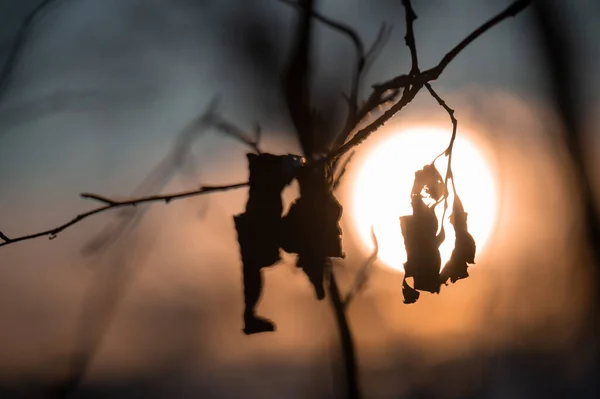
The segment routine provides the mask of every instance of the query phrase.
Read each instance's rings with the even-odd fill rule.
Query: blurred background
[[[8,77],[0,81],[0,230],[12,237],[51,228],[96,205],[77,196],[84,191],[116,198],[192,189],[202,184],[238,183],[248,179],[243,145],[213,130],[190,125],[217,95],[221,115],[250,131],[257,121],[263,126],[263,150],[277,153],[300,152],[278,88],[296,10],[275,0],[170,0],[54,0],[34,20]],[[140,208],[134,224],[118,225],[130,216],[117,210],[95,216],[63,232],[55,240],[37,239],[0,248],[0,398],[40,397],[69,376],[73,358],[86,357],[86,373],[72,397],[195,397],[332,398],[341,395],[338,337],[329,303],[316,301],[308,280],[289,261],[268,270],[260,312],[276,320],[278,333],[247,337],[241,333],[243,304],[240,260],[232,216],[244,210],[246,189]],[[409,306],[403,304],[400,274],[378,263],[366,290],[355,300],[348,314],[358,350],[361,384],[365,398],[598,398],[596,317],[595,274],[577,178],[577,168],[565,138],[572,127],[556,103],[556,84],[536,9],[531,7],[515,18],[508,19],[475,41],[452,62],[434,86],[455,111],[460,124],[476,135],[497,176],[499,213],[494,231],[469,278]],[[597,129],[600,101],[599,7],[594,1],[560,2],[559,21],[571,47],[570,103],[577,111],[577,131],[584,150],[577,159],[591,171],[599,170]],[[436,65],[444,54],[480,24],[508,6],[509,1],[415,1],[415,33],[422,69]],[[400,1],[324,0],[318,3],[321,12],[354,26],[368,44],[375,39],[381,22],[394,25],[393,35],[366,77],[368,85],[410,70],[410,56],[404,44],[404,11]],[[341,204],[350,203],[352,178],[357,174],[361,153],[401,127],[432,123],[449,128],[448,115],[424,92],[361,148],[339,191]],[[355,51],[345,38],[318,25],[318,86],[338,91],[348,86]],[[0,0],[0,64],[8,61],[20,26],[40,0]],[[360,243],[348,211],[342,222],[347,260],[336,269],[344,288],[368,255]],[[181,140],[187,140],[183,156],[168,156]],[[590,184],[597,194],[600,176],[590,173]],[[293,186],[285,193],[288,202],[295,196]],[[559,1],[544,2],[556,12]]]

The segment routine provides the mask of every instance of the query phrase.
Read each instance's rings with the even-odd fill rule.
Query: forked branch
[[[416,52],[412,30],[412,24],[416,18],[410,4],[410,0],[402,0],[405,6],[407,26],[407,32],[405,39],[410,50],[413,62],[410,75],[403,74],[383,83],[375,85],[367,103],[369,105],[381,103],[382,96],[386,93],[392,91],[398,93],[401,89],[403,93],[399,100],[373,122],[360,130],[351,139],[341,146],[335,149],[328,155],[328,159],[332,161],[366,140],[370,135],[381,127],[413,100],[416,95],[425,84],[438,78],[451,61],[474,40],[505,19],[516,16],[520,12],[529,4],[532,0],[520,0],[516,1],[503,11],[480,26],[447,53],[438,64],[434,67],[422,72],[414,73],[418,68]]]
[[[428,84],[431,80],[436,80],[452,60],[472,42],[484,33],[505,19],[515,16],[530,4],[531,0],[517,0],[503,11],[480,26],[446,54],[436,66],[423,72],[419,72],[417,53],[412,25],[416,17],[409,0],[403,0],[406,15],[407,29],[405,40],[411,52],[412,67],[409,74],[400,75],[388,81],[374,86],[371,94],[363,106],[357,108],[354,119],[349,117],[348,122],[336,140],[339,145],[335,146],[322,161],[335,162],[340,157],[361,143],[410,103],[425,85],[431,94],[449,114],[453,123],[453,133],[449,147],[445,152],[449,158],[446,185],[451,175],[451,152],[456,132],[456,122],[453,112]],[[305,105],[309,75],[308,50],[310,46],[307,33],[304,40],[300,39],[309,27],[310,18],[315,18],[350,37],[358,51],[357,73],[354,77],[353,84],[357,89],[352,91],[350,101],[354,95],[358,96],[359,81],[367,58],[376,54],[389,34],[383,27],[373,47],[365,54],[362,42],[354,30],[321,15],[314,10],[310,1],[308,7],[302,5],[308,15],[304,16],[294,58],[286,79],[288,100],[292,117],[301,136],[304,151],[312,154],[312,129],[310,118],[297,112],[306,109]],[[97,200],[105,205],[82,214],[58,227],[38,233],[12,238],[0,232],[0,246],[45,236],[52,238],[67,228],[90,216],[113,208],[131,206],[144,203],[160,201],[168,202],[172,200],[244,187],[249,183],[240,183],[226,186],[206,186],[199,189],[177,194],[148,196],[125,201],[116,201],[98,195],[82,194],[85,198]],[[259,152],[260,129],[257,129],[255,140],[251,139],[239,129],[221,118],[212,114],[207,116],[215,122],[217,127]],[[390,102],[394,103],[373,122],[361,129],[348,142],[346,139],[371,111]],[[299,5],[300,3],[288,0],[282,0],[289,4]]]

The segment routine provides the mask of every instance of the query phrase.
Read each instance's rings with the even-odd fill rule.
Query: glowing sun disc
[[[400,228],[399,217],[411,214],[410,195],[414,179],[414,173],[430,162],[447,147],[450,136],[450,130],[424,127],[404,130],[375,145],[357,168],[357,172],[353,184],[351,198],[351,212],[356,230],[365,248],[370,251],[373,247],[369,230],[373,224],[379,245],[379,259],[387,265],[397,270],[403,271],[403,263],[407,261],[404,243]],[[497,204],[495,178],[487,161],[475,143],[459,132],[454,145],[452,167],[457,191],[468,215],[468,227],[477,244],[477,255],[481,254],[489,237],[493,231],[497,215]],[[448,220],[452,207],[451,194],[444,224],[446,238],[440,249],[443,266],[449,258],[454,245],[454,231]],[[446,173],[447,157],[443,156],[434,163],[443,177]],[[436,207],[437,219],[441,220],[443,203]]]

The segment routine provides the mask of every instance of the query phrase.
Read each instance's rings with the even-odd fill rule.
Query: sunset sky
[[[99,255],[83,256],[82,249],[106,226],[118,221],[118,211],[107,212],[75,225],[51,241],[43,238],[0,248],[0,397],[19,397],[27,383],[37,386],[62,377],[69,357],[78,345],[98,348],[80,394],[95,391],[102,397],[128,397],[134,392],[150,397],[255,397],[274,398],[337,397],[339,388],[338,337],[329,303],[316,301],[306,276],[296,270],[287,254],[285,263],[268,270],[260,312],[277,321],[277,333],[248,337],[241,334],[243,305],[241,270],[232,216],[244,210],[247,190],[242,190],[154,205],[141,222]],[[365,398],[388,398],[428,391],[434,398],[487,397],[528,398],[552,385],[539,376],[551,376],[556,389],[582,378],[570,362],[584,364],[578,327],[586,309],[589,279],[573,197],[570,167],[560,141],[559,118],[553,108],[530,9],[492,29],[462,52],[433,85],[455,111],[460,130],[471,134],[496,179],[498,212],[495,226],[469,278],[443,289],[440,295],[423,294],[417,305],[402,304],[402,274],[378,261],[367,288],[350,308],[349,315],[358,348]],[[279,154],[300,152],[276,84],[296,11],[276,0],[170,0],[58,0],[34,26],[6,89],[0,95],[0,230],[11,237],[53,227],[98,204],[80,198],[78,193],[91,192],[118,199],[129,197],[170,150],[174,137],[219,95],[221,115],[250,131],[257,121],[264,127],[263,150]],[[346,210],[342,223],[347,260],[336,271],[344,288],[367,255],[351,211],[353,185],[370,150],[401,131],[425,126],[452,132],[448,116],[424,90],[418,98],[361,147],[337,196]],[[425,68],[436,65],[446,52],[480,24],[507,6],[511,1],[413,1],[416,14],[415,32],[420,64]],[[382,21],[394,25],[391,39],[369,73],[367,84],[387,79],[410,70],[410,56],[404,44],[404,14],[400,1],[322,0],[321,12],[354,26],[368,44],[373,41]],[[185,166],[145,194],[192,189],[200,185],[237,183],[247,180],[246,147],[212,130],[198,135]],[[599,9],[594,0],[580,0],[564,6],[578,44],[582,106],[592,156],[600,144],[597,139],[600,84]],[[346,37],[318,28],[319,81],[339,90],[348,86],[354,52]],[[0,63],[4,62],[22,19],[40,0],[0,0]],[[265,40],[254,44],[275,56],[274,74],[260,74],[250,66],[240,45],[249,29]],[[552,366],[528,366],[534,355],[553,358]],[[288,204],[295,194],[293,187],[284,193]],[[390,181],[394,185],[395,170],[384,170]]]

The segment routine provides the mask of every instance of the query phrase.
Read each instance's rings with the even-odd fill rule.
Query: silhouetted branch
[[[374,85],[372,94],[366,104],[380,102],[383,94],[389,91],[396,91],[403,90],[402,98],[369,125],[361,129],[347,142],[329,153],[327,158],[330,162],[361,143],[410,103],[418,93],[425,83],[437,79],[452,60],[474,40],[506,18],[515,16],[529,4],[531,0],[518,0],[493,18],[481,25],[443,57],[438,65],[426,71],[408,75],[400,75],[386,82]],[[416,59],[416,47],[412,48],[414,44],[414,37],[411,42],[412,35],[407,32],[412,29],[412,22],[407,26],[406,42],[411,50],[411,57],[414,50]],[[405,12],[410,14],[412,10],[409,0],[404,0]],[[412,15],[407,15],[406,19],[411,22],[416,18],[413,10]]]
[[[347,98],[348,108],[348,113],[344,127],[334,140],[333,149],[343,145],[349,135],[366,115],[372,110],[389,100],[379,98],[379,102],[373,98],[365,103],[361,108],[359,102],[361,83],[369,67],[370,67],[389,38],[391,28],[387,28],[386,24],[382,24],[377,37],[365,55],[361,48],[361,53],[357,54],[357,60],[351,83],[351,89],[350,94]]]
[[[260,146],[261,130],[260,125],[257,124],[254,137],[253,139],[249,137],[250,135],[245,132],[234,124],[226,120],[219,115],[213,114],[206,119],[216,128],[226,134],[236,139],[249,147],[258,154],[261,154]]]
[[[453,146],[456,138],[458,122],[454,115],[454,110],[449,107],[446,103],[435,91],[429,83],[426,83],[425,86],[431,95],[435,98],[438,103],[448,114],[451,120],[453,128],[450,141],[448,147],[432,161],[432,165],[440,156],[445,155],[448,157],[446,173],[444,184],[446,188],[446,194],[444,197],[444,208],[441,221],[443,227],[445,215],[447,210],[448,188],[448,182],[450,178],[452,179],[453,191],[454,195],[457,195],[456,190],[454,177],[452,171],[452,158]]]
[[[218,99],[214,98],[209,104],[204,112],[199,114],[177,134],[170,151],[143,180],[129,196],[135,198],[148,196],[155,192],[161,192],[175,173],[180,170],[185,170],[192,158],[191,154],[194,142],[199,138],[206,129],[209,117],[215,113],[218,106]],[[135,208],[124,209],[117,214],[118,218],[104,228],[83,247],[82,251],[83,255],[90,255],[110,245],[120,238],[127,230],[131,229],[141,221],[147,209]]]
[[[503,11],[483,24],[475,30],[445,55],[438,65],[422,73],[427,82],[428,81],[436,80],[452,60],[473,41],[493,27],[504,20],[510,17],[514,17],[528,6],[531,2],[531,0],[517,0]]]
[[[329,272],[329,298],[332,304],[338,327],[344,360],[347,392],[345,397],[349,399],[360,399],[361,395],[358,379],[358,374],[356,356],[352,333],[347,320],[344,304],[333,271]]]
[[[291,53],[288,64],[283,75],[283,89],[288,110],[304,155],[310,160],[315,153],[314,118],[310,102],[310,87],[312,75],[312,66],[310,60],[312,45],[311,31],[314,6],[314,0],[303,0],[302,6],[298,7],[300,19],[296,25]]]
[[[371,236],[374,247],[373,251],[359,272],[355,280],[353,285],[350,289],[346,296],[345,300],[343,302],[344,308],[348,307],[353,299],[361,290],[365,285],[368,279],[369,273],[373,265],[377,258],[379,249],[378,242],[374,230],[373,225],[371,228]]]
[[[414,22],[417,18],[417,17],[412,7],[410,0],[403,0],[402,3],[405,9],[405,21],[406,25],[405,44],[409,48],[411,57],[411,68],[410,75],[414,75],[419,73],[418,60],[413,26]]]
[[[353,43],[356,48],[357,53],[360,59],[364,54],[364,45],[360,37],[355,30],[351,27],[327,17],[313,9],[308,9],[302,1],[288,0],[279,0],[282,2],[289,5],[307,10],[311,16],[333,29],[349,37],[349,38]]]
[[[0,247],[18,242],[47,236],[50,239],[54,239],[61,232],[79,222],[93,215],[112,209],[131,206],[135,206],[140,204],[154,202],[162,202],[169,203],[174,200],[212,193],[215,192],[231,190],[248,186],[247,182],[228,185],[214,186],[203,186],[195,190],[172,194],[164,195],[155,195],[128,200],[119,201],[95,194],[86,193],[82,193],[81,197],[94,200],[106,204],[103,206],[78,215],[70,221],[52,229],[28,235],[11,238],[2,232],[0,232],[0,238],[4,241],[0,243]]]

